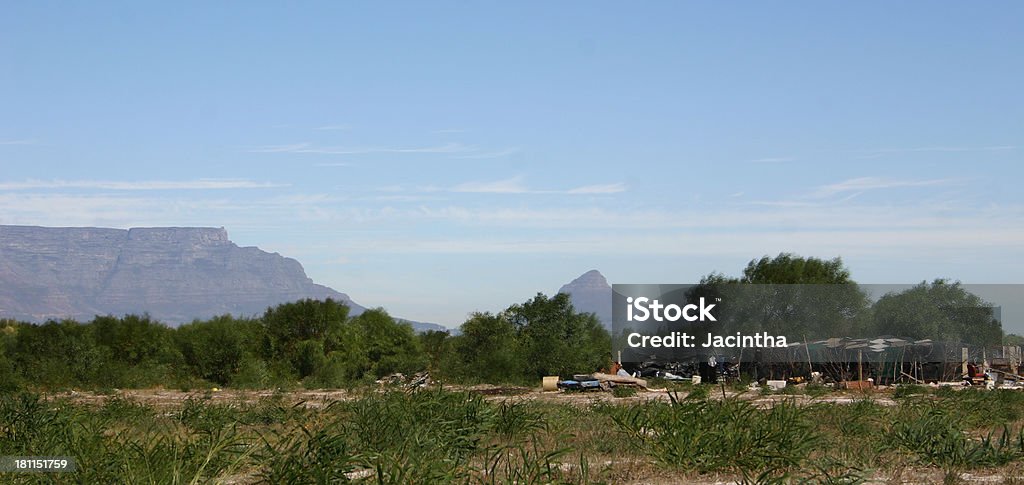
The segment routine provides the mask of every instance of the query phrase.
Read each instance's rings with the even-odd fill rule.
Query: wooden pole
[[[862,382],[863,382],[863,373],[862,354],[862,350],[858,350],[858,380]]]
[[[810,379],[813,372],[813,365],[811,360],[811,356],[809,352],[809,348],[807,343],[806,334],[804,337],[804,346],[807,358],[808,366],[808,378]]]
[[[961,360],[962,374],[967,375],[968,373],[968,361],[969,357],[968,348],[962,346]]]

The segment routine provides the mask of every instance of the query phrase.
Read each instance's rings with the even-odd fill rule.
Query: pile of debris
[[[579,374],[573,375],[572,379],[562,380],[557,380],[557,389],[572,391],[578,391],[599,390],[608,391],[617,386],[628,386],[647,390],[647,381],[639,378],[633,377],[622,371],[616,374],[599,373],[587,374]]]
[[[384,377],[376,381],[377,384],[384,386],[390,386],[403,387],[407,389],[414,389],[428,386],[433,382],[428,372],[422,371],[407,377],[402,373],[395,373]]]

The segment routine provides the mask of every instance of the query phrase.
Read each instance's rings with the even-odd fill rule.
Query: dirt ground
[[[99,393],[87,391],[71,391],[49,394],[49,398],[66,399],[76,403],[100,405],[109,398],[115,396],[131,400],[148,406],[169,407],[178,405],[188,399],[201,399],[215,403],[227,404],[254,403],[279,393],[272,390],[247,390],[229,389],[186,391],[159,388],[115,390],[110,393]],[[627,404],[649,401],[666,401],[670,400],[669,391],[662,389],[639,390],[634,397],[615,398],[611,392],[600,391],[570,392],[561,391],[545,392],[538,388],[533,388],[484,385],[470,386],[444,386],[446,390],[475,392],[485,396],[489,400],[530,400],[586,406],[596,402]],[[716,389],[708,397],[712,399],[717,399],[737,397],[750,400],[759,405],[770,406],[776,402],[787,400],[799,403],[850,403],[863,399],[870,399],[881,405],[896,405],[890,394],[884,390],[866,393],[854,391],[848,392],[834,392],[817,398],[806,395],[774,395],[764,396],[755,391],[739,392],[728,390]],[[322,407],[334,401],[352,399],[366,391],[355,392],[337,389],[331,390],[299,390],[279,391],[286,403],[316,408]],[[679,392],[678,397],[686,397],[686,392]]]

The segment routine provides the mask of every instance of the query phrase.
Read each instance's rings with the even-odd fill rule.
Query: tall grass
[[[680,400],[673,397],[669,403],[651,402],[635,407],[612,408],[612,419],[641,450],[662,464],[682,471],[702,473],[717,472],[732,472],[746,475],[783,475],[799,466],[817,445],[820,439],[806,413],[791,402],[782,402],[768,409],[759,409],[749,402],[735,399],[720,401],[689,399]]]
[[[526,400],[488,400],[475,393],[434,390],[412,392],[367,390],[349,400],[326,403],[321,407],[291,403],[283,393],[250,402],[215,402],[199,397],[167,407],[152,407],[113,395],[98,405],[75,404],[28,394],[0,395],[0,455],[59,455],[75,457],[79,470],[63,474],[0,473],[0,483],[349,483],[443,483],[500,484],[621,482],[649,475],[688,482],[705,473],[745,483],[857,483],[909,473],[939,473],[954,481],[966,470],[996,470],[1009,476],[1024,465],[1024,400],[1017,394],[957,392],[946,395],[908,393],[889,406],[867,398],[846,404],[785,400],[762,406],[740,399],[677,398],[674,393],[667,401],[618,400],[572,404]]]

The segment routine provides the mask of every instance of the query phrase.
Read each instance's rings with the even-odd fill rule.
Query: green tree
[[[976,345],[1000,345],[1003,339],[1001,324],[995,316],[992,305],[964,289],[959,282],[950,283],[942,279],[936,279],[930,284],[924,282],[902,292],[885,294],[874,304],[874,325],[877,333],[943,341],[959,342]]]
[[[772,259],[766,256],[756,260],[750,260],[738,282],[760,284],[851,284],[850,273],[839,257],[829,260],[824,260],[813,257],[803,257],[788,253],[781,253]]]
[[[526,378],[539,378],[546,375],[569,375],[582,372],[591,372],[607,365],[610,361],[611,341],[608,333],[593,314],[575,312],[568,295],[561,293],[551,298],[539,293],[536,297],[522,304],[513,305],[502,313],[517,331],[522,369]]]
[[[322,348],[327,339],[341,330],[347,320],[349,309],[347,305],[330,299],[322,300],[304,299],[294,302],[281,304],[266,311],[262,319],[265,331],[262,353],[266,359],[289,362],[296,371],[300,366],[301,360],[309,356],[300,355],[299,348],[300,343],[310,341],[319,342]]]
[[[9,357],[14,368],[26,383],[46,387],[81,386],[102,382],[106,385],[119,384],[118,377],[110,369],[112,358],[110,351],[95,344],[92,336],[93,328],[68,319],[60,322],[50,321],[40,325],[22,324],[15,327],[14,339],[9,348]]]
[[[396,321],[381,308],[366,311],[352,320],[351,324],[356,326],[362,339],[361,346],[371,367],[365,371],[379,378],[395,372],[411,373],[421,370],[426,366],[426,359],[413,330],[410,324]]]
[[[1024,336],[1022,336],[1017,334],[1011,333],[1004,336],[1003,345],[1012,346],[1024,346]]]
[[[521,375],[516,329],[504,315],[496,315],[489,313],[474,313],[460,326],[461,334],[453,338],[452,345],[454,357],[442,374],[452,375],[468,381],[479,381],[495,383],[518,381]]]
[[[106,347],[117,360],[131,366],[139,365],[145,362],[153,363],[157,362],[168,363],[174,360],[172,338],[173,330],[164,324],[153,320],[147,315],[127,315],[121,318],[110,316],[97,316],[89,326],[97,345]]]
[[[784,335],[796,340],[848,336],[868,336],[870,327],[870,298],[850,277],[850,272],[838,257],[830,260],[781,253],[773,258],[767,256],[750,261],[739,278],[730,278],[718,273],[708,275],[690,291],[688,299],[695,302],[700,296],[717,301],[721,321],[716,325],[721,333],[743,332],[748,333],[766,331],[773,335]],[[698,330],[708,330],[707,323]]]
[[[245,357],[258,355],[259,343],[263,340],[264,327],[259,321],[247,319],[236,319],[229,315],[224,315],[205,321],[196,321],[181,326],[175,331],[174,340],[191,375],[224,385],[230,384],[233,376],[238,373]]]
[[[429,330],[416,335],[419,341],[420,348],[422,348],[427,359],[427,366],[428,370],[434,373],[440,373],[445,363],[444,358],[452,352],[452,343],[453,339],[447,331]]]
[[[0,392],[11,392],[19,389],[22,384],[21,376],[17,373],[14,367],[14,363],[8,358],[13,349],[17,336],[18,324],[12,320],[0,319]]]

